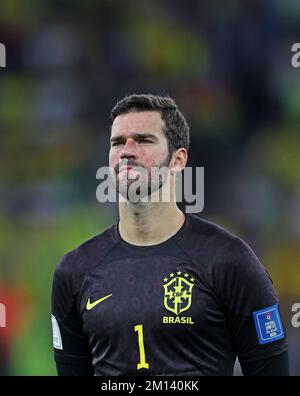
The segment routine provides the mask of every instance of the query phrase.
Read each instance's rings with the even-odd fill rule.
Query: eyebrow
[[[152,139],[156,141],[158,140],[158,137],[156,135],[149,133],[135,133],[129,136],[130,137],[136,140],[143,138],[148,138]],[[122,135],[118,135],[110,138],[110,142],[121,141],[119,140],[124,140],[124,136]]]

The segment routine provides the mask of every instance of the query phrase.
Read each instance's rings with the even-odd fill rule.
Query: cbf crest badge
[[[164,305],[167,310],[173,313],[177,316],[183,312],[188,310],[191,306],[192,302],[192,292],[194,285],[195,279],[187,273],[183,273],[179,270],[176,274],[172,273],[168,276],[171,278],[164,278],[165,285],[163,285],[164,291]],[[163,317],[163,323],[188,323],[193,324],[191,317]]]

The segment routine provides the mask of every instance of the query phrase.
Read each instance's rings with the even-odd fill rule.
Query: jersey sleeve
[[[289,371],[288,350],[278,355],[276,355],[269,358],[251,362],[243,362],[242,369],[244,375],[251,376],[289,376]]]
[[[91,352],[90,352],[88,340],[82,329],[82,325],[78,311],[77,302],[78,291],[74,281],[75,277],[72,268],[70,257],[66,254],[57,267],[54,274],[52,289],[52,313],[51,317],[52,325],[54,354],[58,375],[94,375]]]
[[[278,295],[276,293],[271,279],[266,269],[260,262],[249,246],[244,242],[237,238],[230,248],[229,258],[224,271],[219,271],[223,274],[221,280],[219,274],[219,292],[225,308],[225,313],[232,340],[233,346],[237,354],[244,374],[249,375],[256,372],[256,365],[258,372],[264,360],[268,361],[269,367],[272,367],[272,358],[282,354],[287,355],[287,344],[284,325],[281,318]]]

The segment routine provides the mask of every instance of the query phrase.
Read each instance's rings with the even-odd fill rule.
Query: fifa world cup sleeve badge
[[[259,344],[264,344],[272,342],[281,339],[285,337],[284,331],[279,311],[278,304],[253,312],[253,316],[256,330],[258,338]]]

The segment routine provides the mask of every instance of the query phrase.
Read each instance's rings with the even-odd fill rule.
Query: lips
[[[120,173],[126,170],[127,171],[131,170],[133,167],[134,166],[124,166],[126,167],[122,167],[119,171],[119,173]]]

